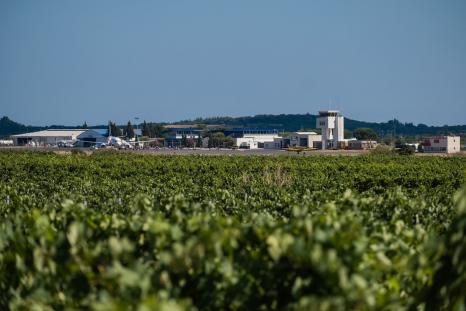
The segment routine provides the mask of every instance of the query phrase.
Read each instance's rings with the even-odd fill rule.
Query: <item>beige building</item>
[[[424,152],[441,153],[456,153],[461,151],[460,142],[460,136],[436,136],[434,137],[430,137],[424,140],[423,144],[422,144]]]

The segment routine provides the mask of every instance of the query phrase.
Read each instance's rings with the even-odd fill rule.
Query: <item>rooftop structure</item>
[[[239,148],[254,149],[259,148],[263,148],[265,143],[269,142],[273,142],[275,138],[278,138],[278,130],[270,128],[232,128],[224,131],[224,134],[234,138],[235,146]]]

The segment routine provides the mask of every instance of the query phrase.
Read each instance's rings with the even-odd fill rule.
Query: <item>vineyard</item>
[[[0,152],[0,310],[58,310],[73,309],[118,310],[405,310],[466,310],[466,157],[360,156],[356,157],[160,156],[105,152],[91,155],[58,155],[51,153],[15,152]]]

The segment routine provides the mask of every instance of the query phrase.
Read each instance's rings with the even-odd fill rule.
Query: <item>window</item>
[[[434,143],[438,144],[439,142],[439,140],[438,139],[434,139]]]

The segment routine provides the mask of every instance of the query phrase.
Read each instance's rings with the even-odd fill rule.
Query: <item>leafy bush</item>
[[[374,149],[370,150],[370,153],[374,155],[393,155],[393,148],[387,145],[379,144]]]
[[[82,157],[34,153],[0,152],[0,309],[88,309],[101,310],[154,309],[193,310],[244,309],[319,309],[324,310],[438,308],[451,309],[464,307],[465,270],[464,215],[466,198],[464,194],[454,195],[465,181],[466,158],[412,157],[248,157],[148,156],[120,153],[103,153]]]
[[[407,145],[402,145],[397,151],[398,154],[401,155],[409,156],[410,155],[414,155],[415,153],[415,148],[411,146]]]

